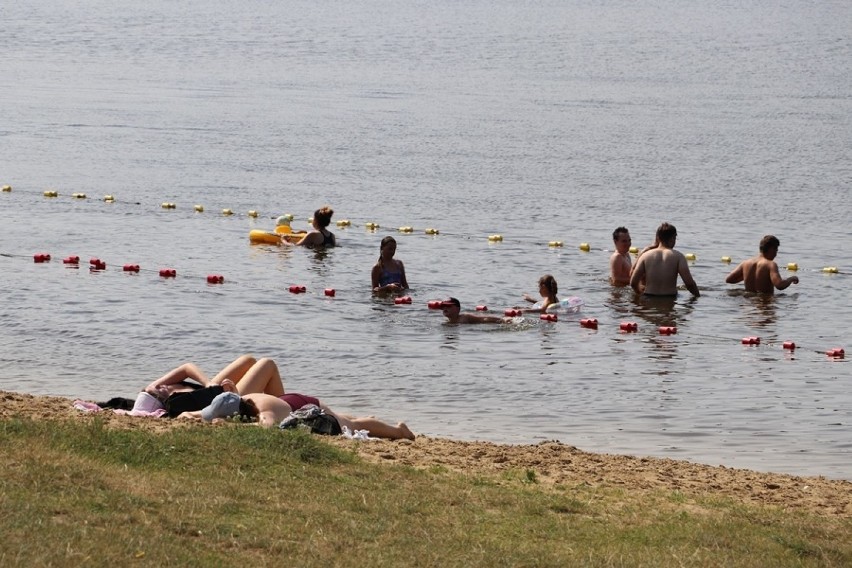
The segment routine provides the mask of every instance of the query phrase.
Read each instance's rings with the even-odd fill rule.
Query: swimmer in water
[[[611,285],[620,287],[629,285],[632,268],[632,264],[629,250],[632,242],[628,229],[624,227],[619,227],[612,233],[615,251],[610,258],[610,281]]]
[[[778,266],[775,260],[781,242],[774,235],[765,235],[759,243],[760,254],[739,264],[726,278],[726,283],[733,284],[744,282],[746,291],[768,294],[774,294],[774,289],[783,290],[793,284],[799,284],[798,276],[791,276],[785,279],[780,276]]]
[[[540,300],[524,293],[524,300],[538,305],[531,308],[519,308],[521,311],[529,313],[546,313],[548,307],[559,302],[557,297],[558,287],[556,280],[552,275],[546,274],[540,278],[538,282],[540,296],[544,299]]]
[[[461,313],[460,304],[458,299],[452,297],[441,302],[441,306],[443,314],[448,319],[448,323],[457,324],[463,323],[468,324],[495,323],[511,323],[513,318],[505,317],[491,316],[468,313]]]
[[[690,292],[695,297],[700,296],[700,291],[690,272],[685,256],[674,248],[677,236],[676,228],[668,223],[662,223],[658,228],[656,233],[659,245],[639,256],[630,280],[630,285],[636,292],[649,296],[677,296],[677,279],[679,275]],[[644,288],[641,284],[645,281]]]
[[[396,251],[397,245],[396,240],[391,236],[387,236],[382,239],[380,246],[380,255],[377,262],[373,267],[371,275],[373,292],[378,294],[395,292],[404,290],[408,288],[404,265],[401,261],[393,258]]]
[[[330,207],[325,206],[315,211],[312,222],[313,230],[308,232],[302,239],[295,243],[296,246],[313,247],[332,247],[336,246],[336,239],[334,234],[327,230],[334,212]],[[282,240],[283,243],[289,243],[285,240]]]

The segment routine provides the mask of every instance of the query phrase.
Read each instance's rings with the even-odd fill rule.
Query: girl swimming
[[[403,262],[393,258],[398,244],[392,236],[387,236],[382,239],[380,246],[380,254],[377,262],[374,266],[371,273],[372,283],[372,288],[374,293],[386,293],[400,291],[408,288]]]
[[[539,279],[539,292],[544,300],[539,300],[524,293],[524,300],[535,304],[532,308],[528,308],[521,310],[527,312],[534,312],[545,313],[548,307],[559,302],[557,295],[558,287],[555,279],[551,274],[546,274]]]

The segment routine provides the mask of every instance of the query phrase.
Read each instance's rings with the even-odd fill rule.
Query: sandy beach
[[[827,516],[852,517],[852,482],[815,477],[805,477],[705,465],[676,460],[591,453],[557,442],[544,442],[533,445],[505,445],[486,442],[467,442],[418,436],[415,441],[380,441],[358,442],[339,437],[328,440],[335,445],[356,450],[365,460],[382,464],[397,464],[422,468],[439,466],[468,475],[493,475],[508,471],[534,471],[536,480],[543,485],[581,485],[621,488],[632,491],[676,491],[691,496],[719,496],[751,504],[772,506]],[[94,415],[76,410],[68,398],[38,396],[0,391],[0,417],[7,419],[14,417],[42,420],[92,420]],[[163,419],[128,417],[105,411],[98,414],[109,427],[148,430],[161,433],[191,424]]]

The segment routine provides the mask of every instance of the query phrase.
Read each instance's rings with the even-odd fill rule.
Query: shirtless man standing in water
[[[793,276],[783,279],[780,275],[777,264],[774,260],[781,242],[774,235],[765,235],[759,243],[759,256],[743,261],[726,277],[726,283],[733,284],[744,282],[746,291],[770,294],[774,294],[774,289],[783,290],[793,284],[798,284],[799,280],[797,276]]]
[[[630,279],[630,285],[637,293],[643,293],[648,296],[677,296],[677,279],[679,275],[692,295],[696,297],[700,296],[699,288],[691,275],[685,256],[674,248],[676,242],[677,232],[675,226],[663,222],[658,228],[656,234],[659,246],[642,254],[638,259]],[[644,290],[640,284],[645,281]]]
[[[632,266],[629,249],[632,242],[629,232],[626,227],[618,227],[613,233],[613,238],[615,250],[610,258],[610,283],[615,286],[625,286],[629,285]]]

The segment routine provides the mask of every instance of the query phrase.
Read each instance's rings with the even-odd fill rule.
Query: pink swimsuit
[[[317,398],[297,393],[286,393],[278,398],[290,406],[292,411],[295,411],[308,404],[313,404],[320,407],[320,402]]]

